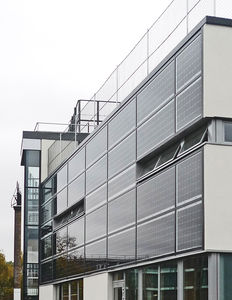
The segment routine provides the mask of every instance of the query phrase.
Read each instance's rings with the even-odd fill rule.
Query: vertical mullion
[[[160,275],[161,271],[161,268],[159,264],[158,269],[158,300],[161,300],[161,295],[160,291],[161,285],[161,273]]]
[[[184,284],[182,283],[184,283],[183,268],[183,262],[182,260],[178,262],[177,271],[177,299],[179,300],[183,300],[184,298],[183,292],[184,288]]]

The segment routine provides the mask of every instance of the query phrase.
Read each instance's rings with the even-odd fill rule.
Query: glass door
[[[124,280],[119,281],[113,282],[114,298],[114,300],[126,300],[125,291],[125,284]]]

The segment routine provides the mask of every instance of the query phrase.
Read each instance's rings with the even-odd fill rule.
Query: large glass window
[[[160,300],[177,300],[177,265],[178,264],[169,262],[170,263],[165,263],[161,265],[160,272]]]
[[[107,177],[107,159],[106,155],[98,161],[92,166],[87,170],[86,175],[86,192],[88,193],[102,184],[106,181]]]
[[[105,126],[100,132],[96,132],[98,133],[87,143],[86,150],[86,161],[87,167],[94,162],[94,161],[105,153],[107,149],[107,127]]]
[[[143,269],[143,300],[158,300],[158,266],[152,266],[152,265]]]
[[[102,204],[106,203],[107,199],[107,184],[105,184],[99,188],[92,193],[86,196],[86,211],[87,213],[94,209],[95,208],[102,205]]]
[[[58,171],[57,176],[57,191],[61,190],[63,187],[67,185],[67,163],[62,169]]]
[[[119,263],[125,263],[135,259],[135,230],[133,227],[132,229],[124,231],[109,237],[108,240],[108,255],[109,263],[114,263],[112,264]]]
[[[106,235],[106,226],[107,214],[106,205],[104,205],[104,206],[87,215],[86,218],[86,241],[88,241],[99,238],[100,237]]]
[[[109,147],[110,147],[120,140],[124,138],[126,134],[127,134],[132,130],[135,128],[135,118],[136,114],[135,107],[135,100],[133,100],[122,109],[109,123]]]
[[[85,167],[85,149],[80,150],[75,156],[72,157],[68,164],[68,176],[69,182],[72,180],[83,171],[84,171]]]
[[[174,135],[175,129],[175,124],[174,101],[172,101],[138,128],[137,137],[137,154],[138,158],[139,158],[146,154],[157,146],[162,142],[163,142],[169,138]]]
[[[202,246],[203,234],[203,219],[202,206],[202,202],[198,202],[178,210],[177,211],[177,250],[185,250]]]
[[[135,152],[136,148],[136,144],[135,133],[132,133],[131,135],[124,140],[118,145],[110,151],[108,155],[109,171],[109,177],[111,177],[117,173],[121,170],[125,168],[135,161],[136,157],[136,153]]]
[[[55,233],[56,250],[57,255],[59,253],[61,253],[67,250],[67,227],[64,228],[60,230]]]
[[[198,199],[202,197],[202,180],[203,182],[202,175],[202,154],[203,153],[199,152],[198,153],[184,160],[178,164],[177,165],[177,182],[178,186],[177,191],[177,203],[181,205],[184,201],[185,202]]]
[[[116,199],[112,201],[108,204],[108,228],[109,232],[111,232],[123,227],[131,225],[135,223],[135,199],[136,197],[135,190],[132,190]]]
[[[154,111],[158,109],[165,103],[173,97],[174,93],[174,62],[172,62],[168,65],[157,75],[151,81],[137,96],[137,107],[138,123],[148,116]]]
[[[113,179],[108,182],[108,193],[109,199],[114,197],[121,193],[127,189],[130,188],[135,185],[136,177],[136,169],[134,165],[123,172],[122,173],[121,171],[119,175],[114,177]]]
[[[138,271],[137,269],[133,269],[131,270],[127,270],[125,273],[126,295],[126,300],[137,300],[138,298]]]
[[[60,192],[58,193],[56,198],[57,200],[57,214],[58,214],[63,211],[67,208],[67,188],[65,188]]]
[[[154,256],[162,255],[174,252],[175,248],[175,215],[173,211],[172,213],[163,216],[153,220],[145,223],[138,226],[137,233],[137,255],[138,259],[145,259]]]
[[[200,35],[190,44],[177,56],[176,63],[177,81],[176,79],[177,90],[179,90],[185,86],[195,78],[201,73],[202,65],[202,59],[201,61],[202,54],[201,39],[201,35]]]
[[[184,300],[207,300],[208,298],[208,257],[206,256],[200,256],[198,257],[194,257],[188,258],[184,260]],[[222,300],[227,300],[227,299],[223,297]]]
[[[176,114],[177,116],[177,130],[181,129],[201,116],[202,112],[202,79],[200,78],[192,84],[181,93],[177,96],[176,100],[177,110]]]
[[[172,167],[138,186],[137,191],[137,212],[138,220],[141,220],[147,217],[158,213],[168,209],[174,208],[175,204],[175,167]]]
[[[227,300],[231,300],[232,290],[232,254],[228,254],[220,254],[220,299]]]
[[[68,248],[72,248],[74,247],[81,246],[84,242],[84,218],[82,218],[72,223],[68,226]]]
[[[83,174],[80,176],[71,183],[68,187],[68,206],[70,206],[77,202],[79,200],[84,197],[85,187],[85,174]]]
[[[41,241],[41,258],[44,259],[50,257],[52,254],[52,235],[46,238]]]

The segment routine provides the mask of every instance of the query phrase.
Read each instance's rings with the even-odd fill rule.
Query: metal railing
[[[98,99],[105,101],[114,101],[118,104],[127,97],[133,90],[175,47],[206,15],[222,17],[228,18],[232,18],[232,0],[173,0],[142,37],[121,63],[118,65],[91,99],[82,109],[83,113],[87,114],[93,109],[92,101]],[[101,115],[107,115],[114,109],[105,102],[100,109]],[[96,112],[93,112],[93,119],[96,115]]]
[[[172,0],[164,11],[142,37],[121,63],[114,70],[90,100],[78,100],[76,110],[84,117],[84,121],[78,124],[78,113],[72,121],[75,124],[52,123],[37,123],[34,131],[41,130],[42,126],[46,127],[47,132],[51,126],[57,126],[55,131],[64,132],[69,132],[71,125],[76,128],[71,131],[74,136],[73,141],[65,141],[60,133],[60,141],[55,141],[49,149],[49,174],[65,159],[75,150],[78,144],[76,141],[76,132],[83,132],[88,133],[94,130],[100,122],[95,121],[100,117],[101,121],[114,110],[116,106],[130,94],[133,90],[178,44],[206,15],[221,17],[232,18],[232,0]]]

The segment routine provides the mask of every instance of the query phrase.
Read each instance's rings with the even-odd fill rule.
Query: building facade
[[[39,226],[39,299],[68,300],[213,300],[231,300],[232,290],[231,186],[232,156],[232,21],[213,17],[206,17],[103,122],[78,145],[77,149],[48,175],[46,155],[49,143],[44,135],[24,139],[23,153],[39,153],[39,170],[35,175],[25,177],[26,182],[32,177],[40,181]],[[26,160],[25,168],[38,166]],[[39,225],[26,223],[27,230]],[[26,189],[38,189],[37,184],[32,186],[26,185]],[[31,194],[26,190],[25,196]]]

